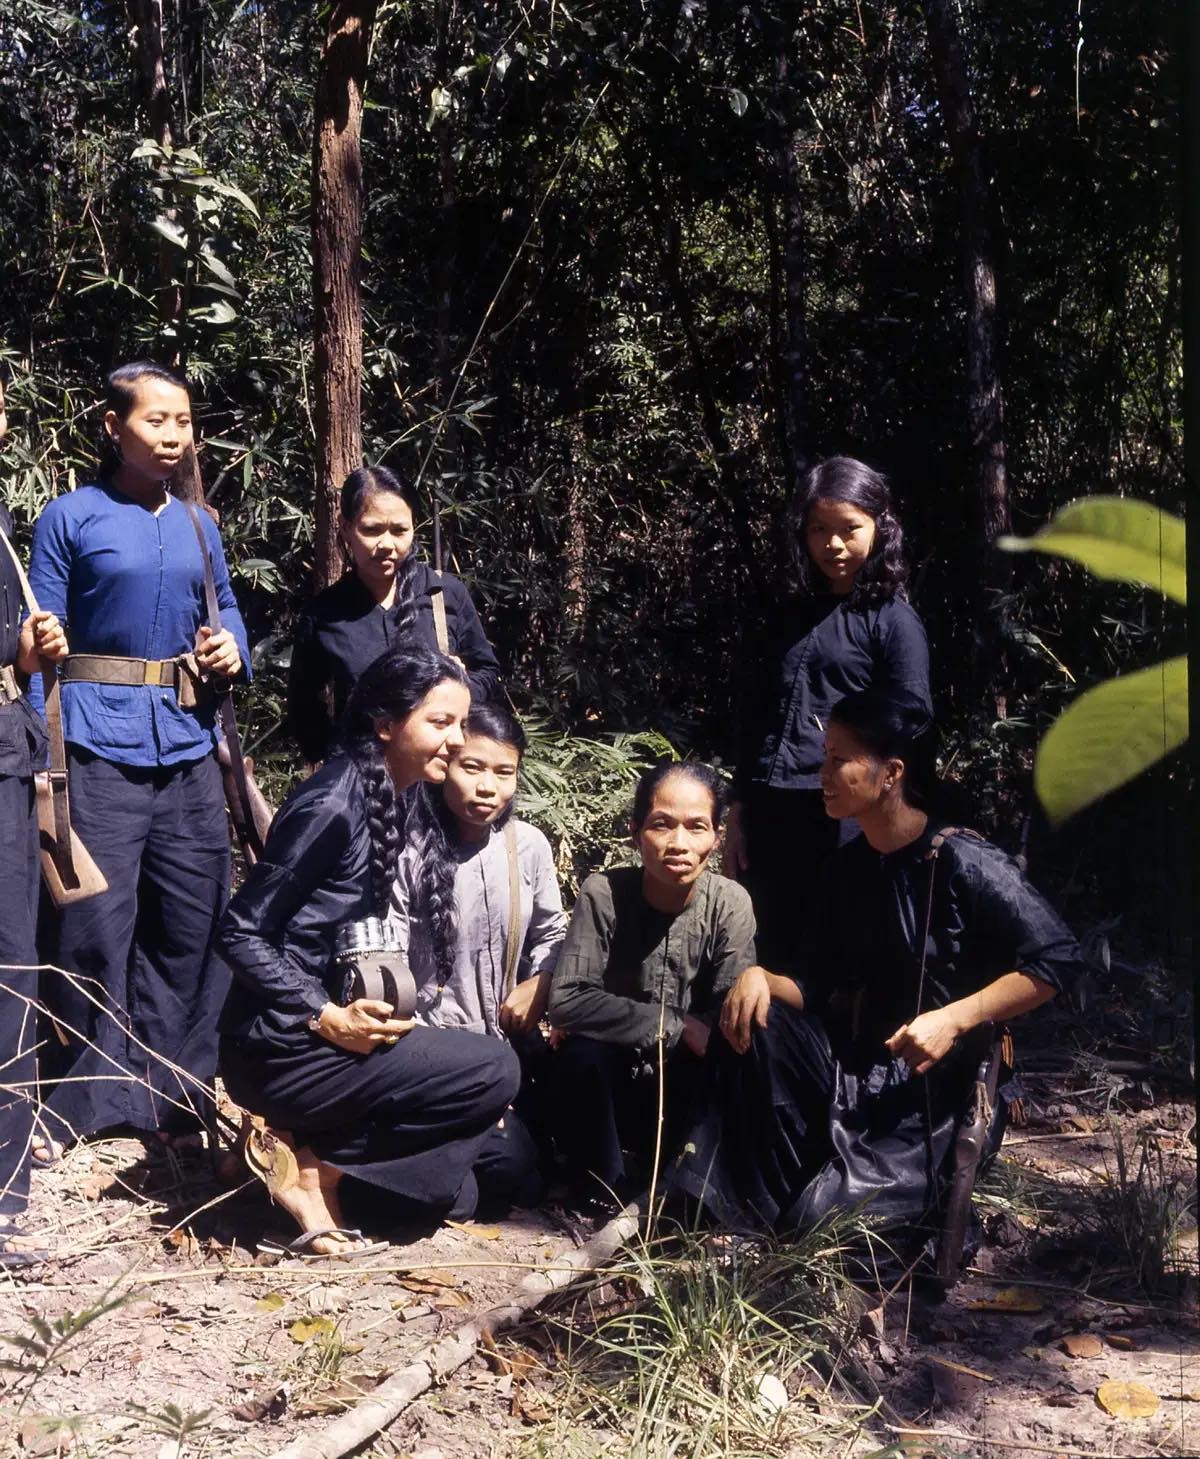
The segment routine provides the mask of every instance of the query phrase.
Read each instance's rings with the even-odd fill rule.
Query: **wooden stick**
[[[482,1339],[514,1325],[551,1293],[570,1285],[579,1275],[606,1263],[637,1233],[640,1217],[637,1206],[628,1206],[584,1245],[553,1258],[553,1269],[537,1269],[522,1280],[503,1301],[473,1321],[467,1322],[446,1338],[427,1344],[418,1358],[403,1367],[320,1434],[297,1438],[269,1459],[339,1459],[361,1447],[397,1418],[408,1404],[466,1363],[473,1355]]]
[[[903,1439],[923,1440],[949,1440],[968,1443],[982,1450],[994,1448],[1068,1456],[1072,1459],[1111,1459],[1111,1451],[1097,1451],[1080,1448],[1061,1440],[1040,1444],[1023,1443],[1009,1440],[1001,1440],[981,1433],[970,1435],[961,1432],[884,1424],[885,1428]]]

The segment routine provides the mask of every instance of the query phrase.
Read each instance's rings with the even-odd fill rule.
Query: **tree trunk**
[[[361,146],[362,102],[375,0],[333,0],[321,56],[315,94],[312,188],[314,323],[314,393],[317,463],[314,583],[318,591],[340,574],[340,556],[336,539],[337,499],[343,479],[362,462],[361,404],[362,330],[361,268],[363,201]]]
[[[128,0],[128,11],[133,28],[139,67],[143,78],[145,107],[149,126],[148,135],[164,150],[173,147],[174,135],[171,100],[166,78],[163,38],[163,0]],[[158,260],[159,284],[156,293],[157,307],[161,325],[175,327],[175,344],[171,364],[179,363],[180,343],[179,323],[182,310],[182,290],[175,277],[179,249],[164,238],[160,240]],[[164,216],[174,222],[177,212],[168,207]]]
[[[998,367],[999,335],[994,241],[991,223],[991,201],[974,106],[970,92],[955,14],[948,0],[924,0],[938,99],[954,164],[962,208],[961,238],[967,318],[966,364],[968,420],[974,471],[973,511],[979,555],[977,580],[985,588],[998,586],[1003,569],[991,544],[1010,527],[1003,424],[1003,398]]]

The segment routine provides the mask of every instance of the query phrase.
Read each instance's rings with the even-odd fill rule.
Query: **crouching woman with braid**
[[[221,1070],[231,1097],[259,1116],[296,1155],[300,1182],[276,1197],[303,1230],[294,1250],[350,1257],[368,1248],[343,1218],[338,1186],[346,1174],[387,1195],[394,1212],[471,1215],[488,1165],[487,1147],[519,1085],[519,1065],[508,1045],[476,1034],[419,1027],[381,1000],[361,998],[342,1006],[342,976],[333,959],[338,928],[369,916],[384,917],[414,807],[406,792],[420,781],[442,781],[461,736],[471,697],[464,671],[450,658],[410,645],[384,654],[364,671],[349,699],[339,752],[291,794],[274,821],[264,853],[221,921],[217,940],[235,980],[222,1020]]]

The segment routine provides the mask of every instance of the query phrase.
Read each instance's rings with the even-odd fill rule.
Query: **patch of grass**
[[[1195,1225],[1196,1196],[1194,1173],[1168,1155],[1157,1136],[1141,1130],[1128,1140],[1117,1121],[1109,1120],[1114,1150],[1104,1183],[1090,1192],[1081,1212],[1081,1223],[1095,1236],[1099,1249],[1117,1252],[1127,1263],[1137,1285],[1154,1296],[1166,1291],[1169,1273],[1178,1269],[1182,1229]]]
[[[857,1314],[844,1261],[848,1238],[866,1235],[861,1222],[846,1217],[786,1244],[769,1242],[733,1247],[696,1233],[676,1233],[630,1249],[621,1263],[606,1272],[600,1291],[556,1320],[560,1350],[560,1411],[616,1438],[614,1450],[631,1459],[763,1459],[775,1455],[826,1454],[832,1445],[844,1446],[873,1410],[873,1404],[847,1388],[839,1364],[856,1330]],[[534,1459],[538,1449],[526,1446],[522,1455]]]

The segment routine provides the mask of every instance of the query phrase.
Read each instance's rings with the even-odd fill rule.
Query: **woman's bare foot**
[[[275,1130],[276,1136],[289,1146],[295,1154],[298,1176],[296,1183],[273,1193],[273,1198],[298,1224],[302,1232],[330,1228],[345,1228],[345,1221],[337,1193],[343,1172],[319,1160],[309,1146],[296,1146],[290,1136]],[[307,1248],[311,1254],[337,1256],[356,1251],[372,1244],[363,1238],[329,1235],[315,1238]]]
[[[40,1166],[45,1167],[53,1166],[63,1157],[65,1149],[64,1145],[41,1133],[35,1133],[31,1136],[30,1145],[30,1152],[32,1160]]]

